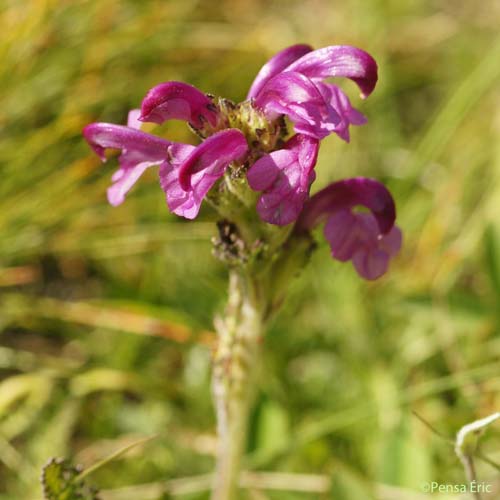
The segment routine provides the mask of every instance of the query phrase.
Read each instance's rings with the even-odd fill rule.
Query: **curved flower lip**
[[[189,219],[194,219],[197,215],[201,206],[203,197],[199,197],[197,192],[194,190],[187,192],[180,187],[178,173],[180,167],[184,161],[194,150],[195,146],[180,144],[174,144],[169,150],[169,158],[160,165],[159,174],[160,184],[166,195],[167,204],[171,212]]]
[[[225,168],[224,164],[212,164],[205,168],[192,174],[191,177],[191,188],[187,191],[181,187],[179,179],[179,170],[192,153],[193,154],[197,148],[193,146],[180,144],[174,144],[169,150],[169,159],[161,164],[159,173],[160,177],[160,183],[166,194],[167,202],[170,210],[174,213],[189,219],[194,219],[198,214],[203,200],[208,192],[223,173]]]
[[[308,196],[310,185],[314,179],[314,168],[317,158],[319,146],[319,141],[305,135],[297,134],[286,143],[283,149],[275,151],[263,156],[253,164],[247,173],[247,179],[250,186],[254,191],[264,191],[257,203],[257,210],[262,220],[271,224],[283,226],[295,221],[299,215]]]
[[[226,129],[211,136],[194,149],[181,165],[179,169],[179,182],[182,189],[188,191],[192,189],[192,177],[199,172],[204,172],[212,176],[220,177],[224,172],[229,163],[240,159],[248,152],[248,146],[245,137],[241,131],[237,129]]]
[[[143,162],[136,165],[135,167],[126,169],[122,168],[118,169],[112,176],[112,185],[107,190],[107,196],[109,203],[113,206],[117,206],[124,202],[126,195],[137,181],[148,168],[159,163],[157,162]]]
[[[346,77],[352,80],[357,84],[361,91],[361,96],[364,98],[368,97],[374,89],[378,78],[378,72],[377,65],[373,57],[366,52],[356,47],[342,45],[325,47],[306,54],[288,66],[286,70],[300,73],[313,80],[324,79],[330,77]]]
[[[266,63],[262,67],[258,73],[251,86],[246,99],[249,99],[257,96],[260,91],[271,78],[284,70],[288,66],[299,58],[313,50],[311,46],[304,44],[297,44],[284,49],[276,54]]]
[[[364,213],[354,213],[347,209],[343,209],[330,215],[324,229],[324,234],[330,246],[332,257],[337,260],[344,262],[351,260],[354,267],[359,275],[368,280],[374,280],[380,277],[387,271],[390,259],[397,255],[401,247],[402,241],[402,232],[394,225],[387,234],[381,235],[376,219],[372,214]]]
[[[208,121],[210,125],[215,126],[217,121],[217,114],[213,108],[212,100],[194,86],[182,82],[170,81],[158,85],[149,90],[142,102],[141,107],[141,115],[139,120],[161,124],[167,120],[172,119],[177,119],[186,121],[198,128],[203,126],[204,122]]]
[[[339,115],[341,119],[340,121],[333,130],[340,138],[347,142],[350,141],[349,125],[354,125],[358,126],[366,123],[367,121],[366,117],[359,111],[352,106],[348,97],[340,88],[335,85],[321,82],[317,82],[316,85],[319,91],[327,102],[333,107]]]
[[[394,201],[390,193],[384,185],[373,179],[359,177],[335,182],[317,193],[307,202],[296,224],[296,232],[311,230],[326,219],[324,234],[330,246],[332,257],[342,262],[351,261],[358,274],[365,279],[374,280],[381,276],[387,271],[390,259],[398,253],[401,246],[402,238],[401,231],[394,224],[396,214]],[[358,213],[351,210],[357,205],[361,205],[369,209],[372,213]]]
[[[340,124],[341,118],[338,113],[323,96],[316,85],[307,77],[299,73],[285,71],[274,77],[267,82],[255,100],[255,105],[271,118],[276,114],[286,114],[294,123],[295,131],[318,139],[326,137]]]
[[[139,110],[132,110],[128,117],[128,126],[124,126],[105,123],[93,123],[86,126],[83,131],[83,135],[89,144],[100,157],[102,161],[106,162],[105,150],[109,148],[122,150],[119,160],[120,167],[112,176],[113,184],[107,189],[108,201],[115,207],[123,202],[126,195],[147,168],[161,163],[167,157],[168,149],[172,143],[157,137],[138,130],[140,124],[137,120]]]
[[[84,137],[92,148],[98,155],[102,161],[106,161],[105,150],[109,148],[114,149],[120,149],[123,151],[119,162],[126,165],[140,162],[141,161],[160,161],[164,159],[167,153],[167,149],[171,142],[130,127],[101,122],[102,123],[92,123],[86,126],[83,130]]]
[[[361,205],[369,209],[375,218],[382,234],[388,233],[394,225],[396,214],[395,204],[391,194],[383,184],[373,179],[361,177],[357,177],[336,182],[331,184],[311,197],[305,205],[296,225],[296,231],[310,230],[320,223],[326,217],[344,209],[349,209],[357,205]]]

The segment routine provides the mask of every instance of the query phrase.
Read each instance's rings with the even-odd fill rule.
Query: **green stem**
[[[264,301],[253,278],[243,270],[230,270],[230,276],[228,304],[224,317],[217,320],[215,325],[218,335],[218,345],[214,356],[212,388],[217,419],[218,440],[217,465],[212,500],[234,500],[238,498],[237,491],[241,460],[246,442],[248,417],[255,389],[254,384],[255,367],[259,348],[259,341],[263,333],[263,311],[265,307]]]

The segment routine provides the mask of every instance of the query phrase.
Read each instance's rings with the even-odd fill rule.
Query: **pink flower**
[[[86,126],[83,131],[83,135],[94,151],[98,154],[102,161],[106,161],[105,149],[119,149],[123,152],[119,157],[119,168],[112,177],[113,184],[108,190],[108,201],[114,206],[121,204],[124,200],[127,193],[148,167],[162,163],[167,158],[171,142],[138,130],[141,123],[137,121],[138,110],[133,110],[129,113],[128,126],[103,123],[93,123]]]
[[[399,252],[402,241],[401,231],[394,224],[396,214],[394,202],[390,193],[384,185],[373,179],[358,177],[333,183],[317,193],[307,202],[296,225],[296,231],[309,231],[325,220],[324,235],[330,245],[332,257],[342,262],[351,260],[358,274],[366,279],[375,280],[387,271],[390,259]],[[358,213],[351,210],[359,204],[370,210],[371,213]]]
[[[263,87],[271,78],[284,71],[291,64],[306,54],[313,51],[311,46],[304,44],[298,44],[284,49],[273,56],[261,69],[254,80],[247,95],[247,99],[255,98],[259,94]]]
[[[285,225],[296,220],[308,195],[310,185],[314,179],[314,168],[318,150],[318,140],[334,132],[345,140],[349,141],[349,124],[360,125],[367,119],[352,107],[346,95],[337,86],[321,81],[328,76],[344,76],[356,82],[366,97],[373,89],[377,79],[376,62],[365,52],[354,47],[333,46],[314,51],[307,45],[295,45],[276,54],[259,72],[251,87],[248,95],[257,113],[260,109],[272,123],[285,114],[294,122],[297,135],[290,138],[283,148],[272,151],[260,149],[259,141],[252,140],[251,148],[247,146],[248,130],[255,126],[254,136],[260,124],[244,123],[248,117],[235,121],[217,101],[188,84],[174,81],[162,83],[152,88],[144,98],[140,110],[130,112],[127,126],[99,123],[89,124],[84,130],[84,136],[104,162],[106,148],[120,149],[119,168],[112,178],[113,185],[108,189],[108,198],[111,204],[118,205],[123,202],[126,195],[145,170],[154,165],[160,165],[160,183],[165,192],[169,208],[177,214],[191,219],[198,214],[203,198],[232,162],[243,162],[250,148],[258,160],[248,168],[248,180],[252,189],[263,192],[258,202],[257,209],[263,220],[272,224]],[[140,131],[141,122],[147,121],[160,124],[169,119],[185,120],[206,140],[197,147],[186,144],[180,144]],[[242,130],[231,128],[233,123]]]
[[[247,174],[248,183],[253,190],[264,191],[257,204],[257,210],[262,220],[272,224],[281,225],[287,225],[297,219],[309,194],[309,188],[315,177],[314,167],[316,162],[319,146],[319,141],[298,133],[286,143],[283,149],[275,151],[263,156],[252,165]]]
[[[330,77],[347,77],[359,86],[363,99],[372,92],[377,82],[377,65],[371,56],[360,49],[347,46],[331,46],[316,50],[307,45],[294,45],[278,53],[263,66],[251,86],[246,101],[237,105],[226,99],[216,99],[185,83],[172,81],[159,84],[149,91],[142,102],[140,110],[132,110],[129,114],[127,126],[93,122],[83,130],[84,137],[102,160],[106,162],[105,149],[120,149],[119,167],[113,176],[107,197],[112,205],[119,205],[140,176],[151,166],[159,165],[160,184],[166,195],[168,207],[172,212],[189,219],[197,216],[204,198],[231,165],[227,184],[222,180],[217,200],[229,193],[225,203],[238,203],[238,195],[234,196],[234,179],[238,179],[236,189],[245,189],[244,174],[251,189],[260,192],[256,209],[262,220],[271,224],[283,226],[295,222],[295,234],[310,231],[321,222],[326,222],[324,231],[334,258],[341,261],[351,260],[358,273],[369,280],[382,275],[401,246],[401,232],[394,226],[395,214],[394,202],[388,190],[379,181],[363,178],[348,179],[334,183],[309,198],[309,190],[316,176],[314,171],[321,139],[333,133],[348,142],[350,125],[363,125],[367,119],[352,106],[347,96],[337,85],[323,81]],[[162,123],[171,119],[185,120],[203,141],[197,146],[174,142],[140,131],[142,122]],[[289,135],[283,120],[284,115],[294,123],[295,135]],[[368,208],[371,213],[360,213],[352,211],[357,204]]]
[[[152,122],[160,124],[170,119],[177,119],[187,121],[195,128],[202,127],[207,121],[210,125],[215,126],[217,122],[218,116],[211,99],[194,87],[185,83],[180,82],[170,81],[171,82],[162,83],[149,90],[144,99],[141,106],[141,114],[139,120],[146,122]]]
[[[363,98],[367,97],[373,90],[377,81],[377,65],[372,57],[360,49],[348,46],[332,46],[313,51],[307,46],[299,45],[288,48],[274,56],[261,70],[251,87],[249,96],[255,100],[256,106],[260,108],[272,119],[280,114],[287,115],[294,124],[296,132],[306,134],[321,139],[332,133],[336,133],[345,140],[349,139],[348,124],[359,125],[365,123],[365,118],[351,106],[349,99],[338,87],[323,82],[324,78],[342,76],[353,80],[359,87]]]
[[[109,148],[122,150],[119,160],[119,168],[112,177],[113,184],[108,190],[108,201],[115,206],[121,204],[128,192],[146,169],[154,165],[160,165],[160,183],[166,194],[167,204],[172,212],[190,219],[197,216],[204,196],[222,175],[229,164],[244,157],[248,148],[246,140],[242,132],[236,129],[228,129],[216,132],[198,147],[169,141],[139,130],[142,121],[149,121],[160,124],[169,119],[180,119],[189,122],[193,127],[216,126],[219,116],[210,98],[192,86],[179,82],[168,82],[158,85],[149,91],[142,103],[141,110],[132,110],[129,114],[127,126],[104,123],[92,123],[84,128],[83,135],[102,160],[106,161],[105,150]],[[181,183],[180,176],[182,172],[185,179],[190,178],[190,182]]]
[[[139,122],[134,122],[134,128],[104,123],[94,123],[86,126],[83,132],[85,138],[102,159],[106,162],[105,149],[120,149],[119,168],[112,177],[113,184],[108,190],[108,201],[115,206],[124,202],[125,196],[146,169],[154,165],[160,165],[160,183],[166,194],[168,206],[173,213],[191,219],[196,217],[204,197],[213,185],[223,174],[228,164],[243,157],[248,149],[245,137],[238,129],[227,129],[213,135],[197,147],[185,144],[175,143],[143,132],[135,128]],[[189,184],[182,188],[179,177],[181,170],[185,178],[192,178]],[[136,120],[136,112],[131,116]]]
[[[227,129],[210,137],[197,147],[186,145],[177,145],[177,150],[173,153],[170,161],[164,161],[160,167],[160,183],[166,194],[169,208],[172,212],[190,219],[197,217],[203,199],[214,184],[223,174],[229,163],[242,157],[246,154],[248,148],[245,138],[239,130],[233,129]]]

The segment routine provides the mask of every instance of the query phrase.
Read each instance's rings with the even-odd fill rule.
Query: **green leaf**
[[[262,406],[258,424],[257,437],[257,446],[260,452],[270,452],[286,445],[290,438],[288,415],[283,408],[278,404],[272,401],[268,401]]]
[[[83,471],[80,471],[76,479],[78,481],[82,480],[90,474],[115,460],[137,446],[144,444],[157,437],[153,435],[145,438],[140,439],[129,444],[116,451]]]
[[[500,235],[498,229],[494,226],[491,223],[486,229],[484,236],[484,246],[486,257],[486,262],[489,270],[488,275],[495,290],[500,297]]]
[[[143,444],[151,440],[156,436],[150,436],[134,442],[118,450],[110,455],[84,470],[79,466],[73,466],[68,460],[60,458],[52,458],[43,469],[41,479],[45,500],[99,500],[98,495],[98,490],[84,481],[86,477],[107,464],[120,457],[128,451],[137,446]]]
[[[43,469],[41,479],[43,490],[45,500],[99,500],[98,496],[98,492],[94,487],[89,485],[84,481],[77,479],[81,472],[80,468],[71,465],[68,460],[59,458],[52,458]]]

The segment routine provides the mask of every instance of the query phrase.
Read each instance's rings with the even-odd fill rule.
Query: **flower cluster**
[[[113,176],[107,197],[112,205],[119,205],[145,170],[154,165],[159,165],[160,184],[166,195],[168,207],[174,213],[192,220],[197,216],[204,198],[211,192],[234,192],[234,182],[248,194],[254,192],[257,212],[264,223],[282,226],[295,223],[295,233],[308,232],[320,223],[325,222],[324,232],[334,258],[341,261],[351,260],[358,273],[366,279],[374,279],[386,272],[390,258],[400,250],[401,232],[394,226],[395,210],[393,199],[387,189],[376,180],[361,178],[350,179],[334,183],[311,197],[308,193],[315,178],[315,168],[320,140],[333,133],[349,142],[349,126],[365,124],[366,118],[352,107],[347,95],[337,86],[324,80],[330,77],[347,77],[359,86],[363,99],[373,92],[377,79],[377,65],[372,57],[360,49],[348,46],[330,46],[315,51],[307,45],[295,45],[278,53],[263,66],[252,84],[246,100],[238,104],[206,94],[186,83],[171,81],[157,85],[148,92],[139,109],[130,111],[127,126],[104,123],[93,123],[84,128],[84,137],[104,162],[107,148],[121,150],[118,169]],[[198,146],[173,142],[141,131],[142,122],[161,124],[170,119],[185,120],[202,141]],[[370,211],[361,213],[352,210],[360,204]]]

